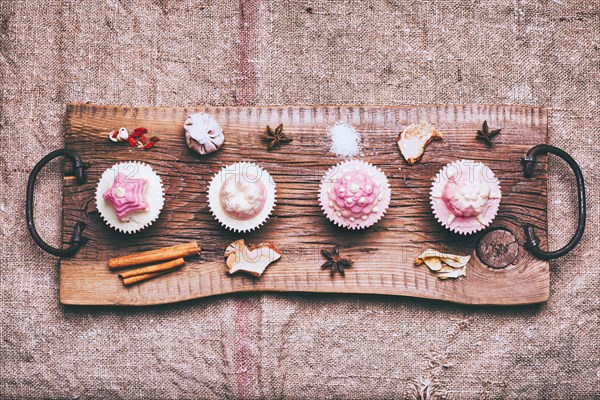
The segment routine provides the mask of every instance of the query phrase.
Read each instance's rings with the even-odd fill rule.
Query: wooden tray
[[[488,267],[475,256],[475,245],[480,233],[465,238],[446,231],[433,219],[428,199],[431,180],[442,166],[457,159],[474,159],[488,164],[500,179],[503,195],[499,213],[492,226],[508,227],[523,244],[522,222],[533,223],[544,246],[547,238],[547,162],[540,162],[535,178],[525,180],[521,173],[520,159],[531,146],[547,142],[547,113],[545,109],[516,106],[445,105],[435,106],[393,107],[344,106],[140,108],[73,104],[67,107],[66,146],[91,163],[86,184],[77,185],[67,171],[64,182],[63,239],[69,241],[72,224],[80,220],[89,224],[85,234],[91,240],[75,257],[61,262],[60,279],[60,301],[65,304],[116,305],[144,305],[173,302],[233,292],[270,291],[360,293],[412,296],[470,304],[526,304],[546,301],[549,293],[549,263],[534,258],[520,246],[518,257],[512,265],[497,270]],[[260,279],[240,275],[226,276],[223,254],[227,244],[243,236],[222,229],[209,213],[206,192],[208,182],[222,166],[242,160],[256,162],[269,171],[276,182],[278,200],[272,217],[260,230],[244,236],[248,243],[271,241],[284,253],[283,258],[269,267]],[[362,135],[364,151],[360,158],[379,166],[387,175],[392,187],[391,205],[385,217],[372,228],[356,232],[336,228],[323,215],[317,200],[318,186],[324,171],[341,160],[328,151],[330,144],[326,128],[341,120],[353,124]],[[95,210],[94,193],[100,174],[115,163],[129,160],[146,161],[163,178],[166,194],[165,206],[159,219],[148,229],[132,236],[117,233],[105,225]],[[115,272],[108,271],[107,260],[112,257],[183,242],[197,240],[202,248],[201,259],[189,262],[180,271],[131,287],[124,287]],[[197,111],[208,111],[219,121],[226,135],[225,144],[217,153],[200,158],[185,147],[182,124],[187,115]],[[431,144],[420,164],[408,166],[401,156],[396,144],[397,133],[406,125],[422,120],[436,124],[445,135],[443,140]],[[414,267],[413,260],[420,252],[429,247],[454,253],[473,255],[465,278],[441,281],[424,267]],[[112,143],[102,133],[122,126],[132,129],[142,125],[162,139],[153,150],[146,151]],[[337,244],[355,263],[343,278],[320,269],[323,259],[319,251]],[[277,151],[267,152],[261,137],[266,125],[277,126],[280,122],[294,142]],[[474,137],[485,119],[491,126],[504,128],[491,149]]]

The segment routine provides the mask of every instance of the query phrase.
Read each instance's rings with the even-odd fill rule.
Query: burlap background
[[[1,0],[0,4],[1,150],[0,226],[2,232],[0,394],[5,397],[119,398],[182,397],[396,398],[409,395],[410,381],[420,377],[436,380],[441,394],[456,398],[589,398],[600,395],[599,304],[599,203],[600,4],[598,0],[462,1],[312,1],[308,2],[159,0]],[[547,304],[516,308],[476,308],[407,298],[281,294],[228,296],[150,308],[70,308],[58,304],[58,262],[33,246],[24,223],[25,183],[30,169],[44,154],[63,145],[65,102],[89,102],[109,104],[158,105],[235,104],[339,104],[516,103],[549,107],[551,143],[572,153],[584,170],[589,196],[588,230],[579,248],[551,266],[551,297]],[[575,228],[574,181],[563,162],[551,162],[549,210],[552,248],[563,245]],[[60,178],[56,167],[45,171],[39,184],[37,216],[43,235],[57,240],[60,216]]]

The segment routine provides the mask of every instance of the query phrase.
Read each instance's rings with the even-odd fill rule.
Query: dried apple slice
[[[470,260],[472,256],[462,256],[440,252],[432,249],[427,249],[416,258],[414,264],[417,266],[424,264],[440,279],[457,278],[461,276],[466,276],[466,265]]]
[[[410,165],[420,162],[420,161],[427,146],[434,140],[439,140],[443,138],[443,135],[431,124],[424,122],[419,122],[421,123],[408,125],[399,136],[397,140],[397,143],[401,153],[406,160]]]
[[[443,280],[451,278],[455,279],[462,276],[466,276],[466,272],[465,268],[461,268],[459,269],[454,269],[453,271],[449,272],[441,272],[435,275],[439,278]]]
[[[260,277],[269,264],[281,258],[281,253],[271,243],[261,243],[255,246],[248,246],[243,239],[230,243],[223,256],[227,257],[226,264],[228,269],[227,273],[231,275],[239,271],[242,271],[256,277]]]
[[[431,271],[439,271],[442,267],[442,265],[440,259],[436,257],[427,257],[423,258],[424,262]]]
[[[472,256],[456,256],[451,258],[449,257],[441,257],[441,261],[446,264],[453,268],[461,268],[465,266],[469,261],[471,257]]]

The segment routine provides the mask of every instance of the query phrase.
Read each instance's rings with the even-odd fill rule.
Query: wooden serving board
[[[526,304],[546,301],[549,294],[549,263],[535,259],[520,245],[518,258],[505,269],[490,269],[475,255],[475,244],[481,233],[467,237],[456,235],[444,229],[432,216],[428,197],[432,178],[446,163],[459,159],[472,159],[486,163],[500,179],[503,195],[499,213],[492,226],[508,227],[523,244],[522,222],[532,223],[545,246],[547,237],[547,165],[545,160],[539,164],[535,178],[525,180],[521,173],[520,159],[531,146],[547,142],[547,111],[539,108],[514,106],[454,105],[396,107],[339,106],[148,108],[120,107],[72,104],[67,107],[66,145],[90,164],[87,183],[78,186],[67,171],[64,182],[63,237],[67,243],[74,223],[81,220],[89,224],[85,234],[91,240],[75,257],[61,262],[60,301],[65,304],[114,305],[146,305],[172,302],[227,293],[253,291],[358,293],[413,296],[469,304]],[[341,120],[353,124],[362,135],[363,153],[359,158],[375,164],[387,174],[392,187],[391,205],[384,218],[372,228],[356,232],[337,228],[324,217],[317,200],[319,182],[326,170],[341,160],[329,151],[328,127]],[[132,236],[117,233],[105,225],[95,209],[95,189],[102,172],[118,161],[145,161],[162,177],[166,193],[165,206],[160,217],[150,228]],[[209,213],[206,190],[211,178],[221,167],[239,161],[256,162],[271,173],[277,185],[277,204],[271,218],[260,230],[244,235],[232,233],[222,228]],[[124,287],[116,273],[108,270],[108,258],[197,239],[202,249],[200,259],[190,261],[179,271],[130,287]],[[270,265],[262,277],[257,279],[242,275],[226,276],[223,254],[227,244],[242,237],[249,243],[272,242],[284,253],[282,259]],[[188,114],[205,110],[216,118],[225,132],[225,145],[217,152],[202,158],[191,153],[185,145],[182,124]],[[430,144],[420,164],[409,166],[401,156],[395,138],[404,126],[423,120],[433,123],[444,133],[444,139]],[[456,280],[440,280],[425,268],[413,266],[414,258],[428,247],[453,253],[474,255],[467,267],[467,276]],[[131,130],[141,125],[162,140],[149,152],[110,142],[103,132],[117,129],[122,126]],[[338,243],[342,253],[356,262],[343,278],[320,269],[323,260],[319,250],[329,248]],[[267,125],[277,126],[280,122],[294,142],[269,153],[260,137]],[[474,137],[484,121],[503,130],[491,148]]]

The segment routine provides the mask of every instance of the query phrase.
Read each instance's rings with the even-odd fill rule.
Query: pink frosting
[[[118,173],[111,187],[103,194],[103,198],[111,203],[118,218],[122,221],[129,221],[128,217],[131,213],[148,209],[148,205],[144,196],[144,192],[147,184],[147,180],[142,178],[139,179],[131,178],[124,174]]]
[[[344,218],[353,220],[358,219],[366,219],[372,212],[376,213],[380,211],[376,206],[381,199],[381,182],[376,182],[364,169],[351,169],[343,172],[332,186],[332,190],[329,192],[328,197],[330,201],[329,205]]]
[[[235,219],[243,221],[249,220],[259,215],[264,208],[266,203],[266,189],[264,184],[257,176],[238,175],[228,177],[220,189],[220,195],[219,195],[221,206],[226,213]]]

